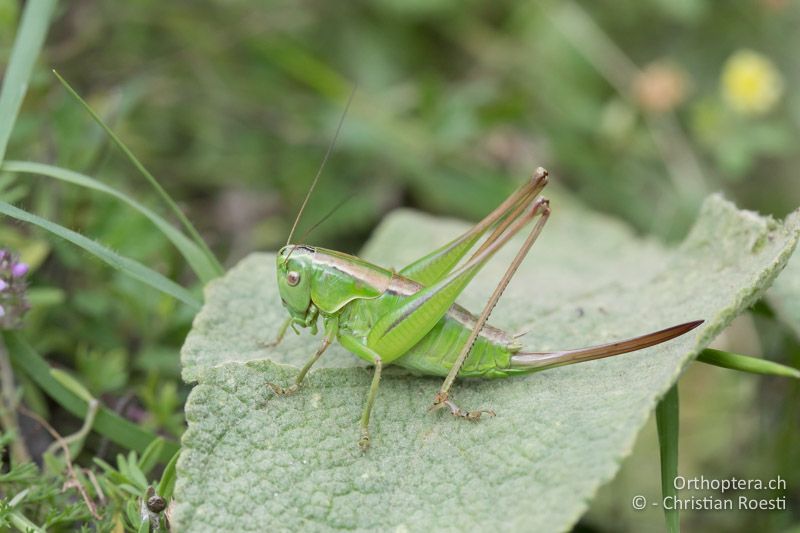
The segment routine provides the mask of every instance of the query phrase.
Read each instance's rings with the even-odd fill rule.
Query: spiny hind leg
[[[495,289],[475,324],[451,369],[441,386],[434,399],[431,409],[438,409],[444,407],[448,407],[453,415],[472,420],[480,418],[482,411],[465,411],[453,403],[449,396],[450,389],[471,351],[475,341],[486,323],[491,313],[508,284],[535,242],[540,234],[551,213],[548,200],[540,197],[534,204],[531,213],[532,217],[539,215],[539,218]],[[522,227],[515,227],[517,232]]]
[[[338,331],[338,318],[334,317],[327,320],[325,324],[325,336],[319,348],[313,356],[307,362],[300,371],[297,376],[294,383],[290,386],[285,388],[274,383],[266,384],[279,396],[287,396],[292,394],[299,389],[309,371],[331,344],[335,338]]]
[[[525,208],[547,184],[547,171],[539,167],[529,181],[518,189],[485,218],[462,235],[433,252],[419,259],[401,270],[399,273],[427,287],[440,280],[453,270],[457,264],[469,251],[485,232],[494,227],[495,229],[481,246],[476,254],[487,247],[499,237],[511,223],[521,215]]]

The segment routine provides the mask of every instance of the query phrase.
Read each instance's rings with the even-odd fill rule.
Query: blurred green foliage
[[[657,0],[612,2],[387,0],[345,2],[222,0],[185,2],[76,0],[62,2],[9,146],[8,158],[49,163],[84,173],[127,192],[169,219],[168,210],[85,112],[54,79],[48,68],[57,68],[118,133],[184,209],[227,265],[254,250],[280,247],[330,139],[343,103],[353,84],[358,83],[356,101],[299,233],[346,196],[356,195],[307,240],[354,253],[383,214],[400,204],[473,219],[488,211],[539,164],[549,168],[558,186],[596,209],[615,214],[642,231],[673,242],[684,234],[705,194],[721,189],[741,206],[781,216],[799,205],[800,72],[796,67],[800,5],[789,0]],[[190,309],[121,275],[67,243],[3,220],[0,242],[19,251],[33,267],[27,335],[52,363],[73,370],[89,390],[131,419],[166,434],[179,435],[186,388],[180,384],[177,353],[193,317]],[[113,199],[40,176],[0,174],[0,199],[72,228],[189,286],[198,284],[181,257],[149,221]],[[783,90],[764,113],[743,112],[723,96],[723,74],[730,58],[740,50],[755,50],[777,71]],[[758,396],[770,418],[762,431],[782,434],[760,472],[796,466],[797,423],[782,403],[798,394],[796,385],[780,393],[766,389]],[[786,330],[760,326],[757,343],[797,367],[799,349]],[[21,6],[16,0],[0,0],[0,66],[7,62]],[[25,387],[26,404],[55,421],[62,412],[31,387]]]
[[[79,1],[64,8],[50,35],[47,64],[58,68],[117,128],[134,150],[177,197],[184,199],[217,248],[237,256],[254,247],[276,247],[286,235],[288,225],[321,158],[343,100],[354,82],[360,89],[336,155],[327,170],[316,206],[320,213],[354,189],[360,192],[348,208],[320,229],[316,239],[354,247],[385,210],[401,202],[468,217],[479,216],[539,163],[551,168],[557,180],[597,208],[622,215],[644,231],[675,239],[684,232],[705,192],[724,188],[744,206],[783,215],[800,202],[800,193],[790,173],[799,158],[795,145],[800,107],[792,88],[796,5],[775,0],[730,2],[715,10],[707,0],[589,3],[559,2],[354,2],[346,4],[242,1],[177,3]],[[24,115],[42,124],[19,123],[17,141],[39,157],[89,174],[119,175],[121,161],[85,115],[43,71],[35,104],[48,113]],[[787,90],[770,114],[759,116],[738,115],[721,99],[720,78],[726,58],[744,47],[766,54],[786,79]],[[652,65],[667,62],[686,80],[682,93],[668,110],[659,113],[659,79],[644,100],[639,94]],[[39,138],[32,147],[24,130]]]

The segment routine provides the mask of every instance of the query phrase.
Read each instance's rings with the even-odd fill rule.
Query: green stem
[[[714,349],[705,349],[698,355],[697,360],[704,363],[725,368],[756,374],[771,375],[800,379],[800,370],[771,361]]]
[[[5,345],[0,337],[0,425],[7,431],[13,432],[15,437],[10,444],[11,457],[15,465],[30,462],[31,458],[21,434],[16,413],[17,398],[16,393],[17,389],[15,383],[13,371]]]
[[[674,483],[678,471],[679,406],[678,387],[677,382],[658,403],[656,410],[656,419],[658,432],[661,468],[662,502],[669,497],[675,500],[677,493]],[[664,511],[668,533],[678,533],[680,529],[680,522],[679,511],[675,505],[664,506]]]
[[[88,410],[82,426],[76,433],[63,437],[62,442],[53,442],[48,448],[46,453],[55,454],[55,450],[61,447],[67,447],[70,457],[78,457],[83,446],[86,436],[90,433],[95,421],[97,413],[100,407],[99,401],[93,398],[88,404]],[[72,447],[73,443],[76,445],[74,449]]]

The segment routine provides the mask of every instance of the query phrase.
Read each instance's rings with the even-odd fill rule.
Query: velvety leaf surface
[[[693,231],[679,248],[670,251],[638,238],[620,224],[577,208],[558,210],[493,315],[492,323],[512,331],[529,330],[523,342],[535,349],[570,348],[624,338],[694,319],[707,320],[698,330],[664,345],[606,360],[560,368],[520,378],[459,383],[453,393],[464,408],[493,407],[499,416],[473,424],[439,413],[426,413],[440,380],[387,372],[373,413],[372,448],[363,456],[357,446],[359,417],[372,372],[339,348],[324,356],[323,365],[296,396],[276,398],[266,382],[290,383],[297,369],[273,361],[299,366],[313,353],[320,338],[290,335],[280,348],[267,350],[259,344],[272,338],[284,316],[274,286],[274,256],[255,253],[208,287],[205,307],[197,317],[182,354],[185,380],[197,382],[186,405],[188,424],[179,461],[174,520],[181,531],[368,529],[403,531],[485,529],[559,531],[569,528],[581,515],[598,487],[613,476],[659,397],[672,385],[688,361],[768,286],[786,262],[797,242],[798,217],[781,224],[738,210],[717,196],[708,199]],[[400,210],[385,221],[364,251],[364,256],[388,266],[399,267],[462,231],[466,225]],[[476,312],[516,250],[508,249],[485,269],[460,301]]]

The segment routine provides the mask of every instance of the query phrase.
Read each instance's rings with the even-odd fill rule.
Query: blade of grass
[[[158,495],[168,500],[172,497],[174,490],[176,475],[176,465],[179,455],[179,451],[170,460],[164,470],[156,491]]]
[[[161,456],[165,440],[160,438],[153,441],[148,446],[142,453],[142,455],[138,462],[138,466],[144,475],[148,475],[152,469],[156,466],[158,458]]]
[[[175,246],[179,250],[199,279],[205,284],[219,276],[220,272],[197,245],[169,223],[151,210],[126,194],[97,180],[77,172],[49,165],[33,162],[7,161],[0,166],[0,171],[35,174],[49,177],[108,194],[124,202],[150,220]]]
[[[142,164],[115,133],[111,130],[88,104],[69,84],[66,80],[53,69],[54,74],[66,89],[85,109],[92,117],[105,131],[116,145],[134,166],[149,182],[175,214],[190,236],[207,257],[209,262],[214,265],[220,275],[225,271],[196,229],[152,174]]]
[[[677,494],[674,481],[678,473],[679,406],[678,387],[676,383],[660,401],[656,408],[656,418],[659,442],[661,470],[662,502],[668,497],[676,500]],[[664,506],[664,511],[668,533],[678,533],[680,529],[680,518],[677,506]]]
[[[0,92],[0,162],[3,161],[9,140],[28,86],[28,83],[36,61],[44,42],[49,24],[56,4],[56,0],[31,0],[26,2],[18,32],[16,36]]]
[[[149,533],[151,530],[151,525],[149,517],[145,517],[147,518],[142,519],[142,521],[139,525],[138,530],[137,528],[137,533]]]
[[[25,374],[61,406],[77,417],[84,418],[88,410],[88,403],[66,387],[53,377],[48,364],[19,333],[10,331],[0,333],[5,341],[12,363],[17,370]],[[102,405],[96,415],[93,426],[94,430],[124,448],[143,452],[153,440],[161,438],[143,429],[137,425],[121,417]],[[163,462],[169,461],[179,448],[176,442],[165,440],[158,459]]]
[[[199,310],[201,304],[192,293],[159,273],[129,258],[119,255],[96,242],[73,231],[4,202],[0,201],[0,213],[4,214],[13,218],[33,224],[69,241],[102,260],[114,268],[148,285],[185,303],[194,309]]]
[[[771,361],[714,349],[705,349],[698,355],[697,360],[704,363],[725,368],[756,374],[771,375],[800,379],[800,370]]]

